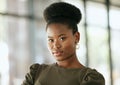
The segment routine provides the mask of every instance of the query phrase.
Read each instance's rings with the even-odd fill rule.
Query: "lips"
[[[61,56],[63,52],[64,51],[54,51],[51,53],[55,56]]]

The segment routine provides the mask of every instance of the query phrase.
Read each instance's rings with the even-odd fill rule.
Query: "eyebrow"
[[[67,35],[65,34],[61,34],[59,35],[57,36],[59,37]],[[48,38],[54,38],[52,36],[48,36]]]

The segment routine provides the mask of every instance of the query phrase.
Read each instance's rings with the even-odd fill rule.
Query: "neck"
[[[58,66],[60,66],[66,68],[80,68],[84,66],[78,61],[78,60],[76,56],[74,56],[66,60],[60,61],[57,62]]]

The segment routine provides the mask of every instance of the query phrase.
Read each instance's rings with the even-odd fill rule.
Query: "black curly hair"
[[[43,14],[44,16],[45,21],[47,22],[47,26],[52,23],[59,23],[68,25],[70,28],[71,29],[73,30],[73,34],[76,32],[78,32],[78,29],[77,24],[81,21],[82,15],[80,9],[79,9],[73,5],[65,2],[58,2],[54,3],[49,6],[45,9]]]

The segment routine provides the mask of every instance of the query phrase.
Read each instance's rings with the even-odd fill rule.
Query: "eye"
[[[54,42],[54,40],[52,39],[48,39],[48,42]]]
[[[67,38],[65,37],[60,37],[60,40],[63,41]]]

